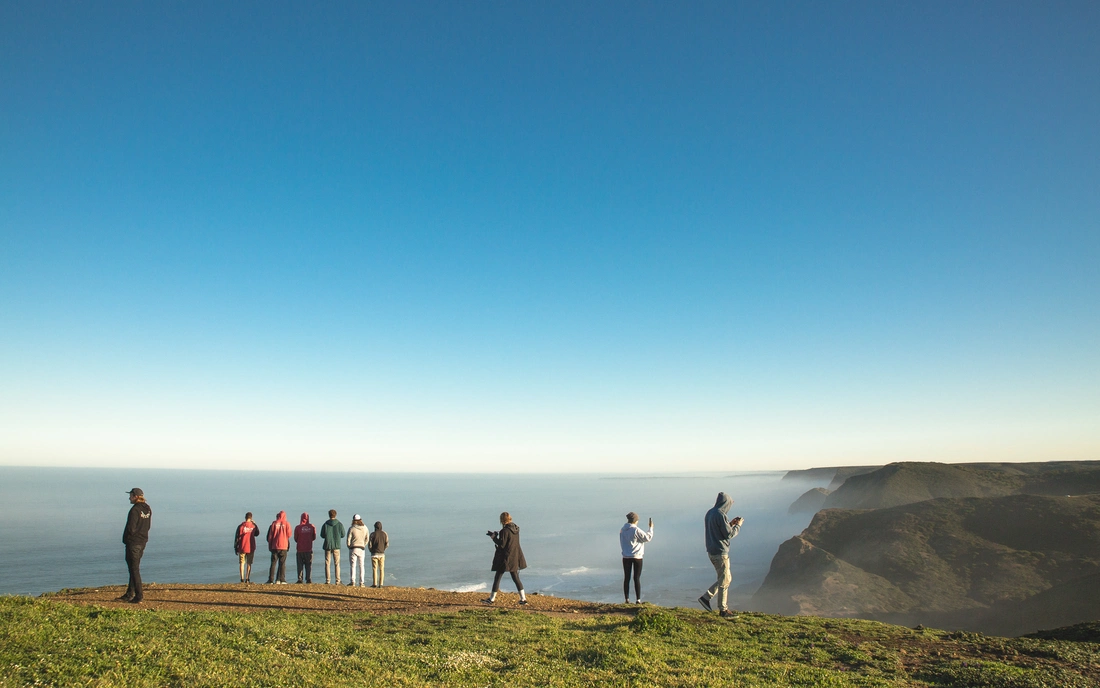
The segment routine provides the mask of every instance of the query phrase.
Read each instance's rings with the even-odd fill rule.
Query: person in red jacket
[[[258,526],[253,520],[252,512],[246,512],[244,521],[238,527],[235,534],[234,549],[239,558],[240,576],[241,583],[250,583],[250,574],[256,548],[256,537],[258,530]]]
[[[293,536],[296,543],[297,584],[303,583],[303,570],[305,575],[304,583],[312,584],[311,576],[313,552],[312,548],[316,535],[316,530],[310,522],[308,513],[302,513],[300,524],[294,530]]]
[[[292,532],[290,524],[286,519],[286,511],[280,511],[277,515],[276,520],[272,522],[267,533],[267,539],[271,556],[268,584],[276,583],[281,584],[286,584],[285,575],[285,568],[287,553]]]

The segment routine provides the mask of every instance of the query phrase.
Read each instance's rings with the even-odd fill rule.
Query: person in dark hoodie
[[[341,585],[340,560],[340,552],[344,542],[345,532],[343,524],[336,519],[337,512],[334,508],[328,511],[329,519],[321,526],[320,535],[323,542],[323,548],[325,556],[325,581],[327,585],[334,580],[337,585]],[[330,562],[333,569],[330,577]]]
[[[267,533],[267,539],[271,556],[271,560],[268,583],[286,584],[285,575],[286,558],[292,533],[291,526],[287,520],[285,511],[279,511],[276,520],[272,522]]]
[[[135,487],[128,492],[131,506],[122,538],[125,548],[125,559],[128,570],[129,579],[126,591],[119,599],[136,604],[143,602],[143,589],[140,571],[140,562],[147,544],[151,521],[151,509],[145,501],[143,490]]]
[[[382,522],[376,521],[374,525],[374,530],[370,535],[368,542],[368,549],[371,555],[372,571],[372,588],[378,588],[383,587],[384,581],[385,553],[388,546],[388,535],[382,528]]]
[[[712,610],[710,600],[717,595],[719,615],[730,619],[736,615],[727,608],[728,589],[731,579],[729,563],[729,552],[730,540],[738,535],[744,519],[739,516],[727,521],[728,512],[734,500],[721,491],[714,506],[705,514],[705,544],[708,555],[717,575],[717,580],[699,599],[700,604],[708,611]]]
[[[509,573],[519,592],[521,605],[527,605],[527,600],[523,586],[518,575],[519,570],[526,568],[526,562],[519,542],[519,529],[507,511],[500,514],[500,522],[502,527],[500,531],[487,531],[487,535],[492,539],[496,547],[491,570],[495,572],[494,580],[490,597],[482,601],[487,604],[495,603],[502,577],[505,572]]]
[[[316,536],[316,530],[310,522],[308,513],[302,513],[300,525],[295,527],[293,537],[296,544],[297,583],[312,583],[311,577],[313,554],[312,546]],[[303,571],[305,577],[303,582]]]

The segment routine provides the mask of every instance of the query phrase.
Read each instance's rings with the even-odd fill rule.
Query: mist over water
[[[781,480],[783,472],[684,476],[396,474],[25,468],[1,467],[0,472],[0,517],[8,528],[4,546],[10,559],[0,575],[0,594],[33,594],[62,589],[126,583],[121,535],[129,505],[126,490],[141,486],[153,511],[153,524],[141,571],[146,582],[231,583],[239,580],[232,536],[248,510],[264,532],[280,509],[294,526],[304,510],[318,528],[333,507],[346,527],[357,512],[369,526],[380,519],[391,540],[386,563],[386,584],[463,591],[486,590],[491,583],[492,544],[484,532],[499,529],[499,512],[508,510],[519,527],[528,567],[520,575],[528,592],[615,603],[622,600],[622,568],[617,535],[629,510],[655,520],[655,539],[645,547],[642,598],[654,604],[690,606],[715,577],[703,545],[703,516],[723,490],[736,500],[729,514],[745,516],[745,525],[731,546],[731,606],[745,601],[760,584],[780,543],[804,529],[811,515],[787,515],[789,504],[815,483]],[[256,582],[266,581],[269,559],[262,540],[251,579]],[[313,582],[325,582],[319,541],[314,554]],[[293,553],[288,559],[287,581],[296,580]],[[349,581],[346,548],[342,557],[343,581]],[[512,591],[511,580],[505,577],[502,590]]]

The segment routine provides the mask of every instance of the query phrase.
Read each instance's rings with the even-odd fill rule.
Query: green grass
[[[487,609],[445,614],[400,615],[289,613],[176,612],[79,606],[44,598],[0,597],[0,686],[274,686],[297,685],[354,686],[462,685],[781,686],[925,686],[1082,687],[1100,684],[1100,644],[1034,639],[1010,639],[891,626],[874,622],[745,614],[732,622],[694,610],[643,607],[635,616],[553,617],[535,613]]]

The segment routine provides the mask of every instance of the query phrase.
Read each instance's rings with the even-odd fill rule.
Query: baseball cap
[[[143,496],[143,490],[139,488],[136,487],[131,489],[128,493],[129,494],[133,496]]]
[[[354,514],[353,519],[354,520],[361,520],[361,518],[360,514]]]

